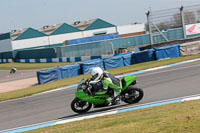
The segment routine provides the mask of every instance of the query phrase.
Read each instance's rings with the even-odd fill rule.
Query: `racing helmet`
[[[99,67],[95,67],[93,68],[92,68],[91,72],[92,78],[94,81],[98,81],[103,73],[103,70]]]

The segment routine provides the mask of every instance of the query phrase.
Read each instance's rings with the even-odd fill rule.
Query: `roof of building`
[[[38,31],[42,32],[48,35],[49,35],[64,23],[60,23],[62,24],[48,25],[46,25],[38,29]]]
[[[91,30],[104,28],[115,27],[116,27],[116,26],[101,19],[96,19],[94,22],[87,26],[84,30]]]
[[[58,27],[52,32],[51,33],[50,35],[55,35],[68,33],[72,33],[81,31],[81,30],[77,28],[72,26],[65,23],[64,23]]]
[[[82,30],[91,30],[103,28],[114,27],[116,26],[112,24],[105,21],[101,19],[97,18],[98,19],[93,19],[86,21],[77,21],[72,24],[72,26],[76,27]]]
[[[10,39],[10,33],[0,33],[0,40]]]
[[[11,33],[12,37],[11,35],[12,40],[14,40],[20,35],[28,29],[29,28],[24,28],[20,30],[12,30]]]
[[[72,24],[71,25],[75,27],[81,29],[79,30],[83,30],[95,21],[97,20],[95,19],[90,19],[92,20],[84,21],[76,21]]]
[[[69,33],[82,31],[86,30],[90,30],[104,28],[112,27],[116,26],[112,24],[100,19],[90,19],[92,20],[84,21],[77,21],[70,25],[69,25],[65,23],[58,24],[52,25],[46,25],[38,29],[29,28],[25,28],[20,30],[11,30],[12,40],[17,40],[26,38],[26,39],[32,36],[35,37],[40,36],[53,35]],[[24,35],[27,37],[20,37],[20,36],[25,34],[23,33],[28,31],[26,30],[29,30],[29,33],[27,34],[27,33]],[[32,33],[36,33],[36,35],[27,35],[29,34],[31,34]]]
[[[20,34],[14,38],[12,39],[15,40],[19,40],[33,38],[47,36],[47,35],[39,31],[32,28],[27,28],[25,31],[24,29],[22,33],[22,31],[18,33],[20,33]]]

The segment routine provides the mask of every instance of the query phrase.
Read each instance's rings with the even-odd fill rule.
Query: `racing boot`
[[[112,99],[112,105],[116,105],[121,103],[121,97],[119,95],[115,97]]]
[[[109,98],[105,100],[105,105],[110,106],[112,105],[112,98],[110,96]]]

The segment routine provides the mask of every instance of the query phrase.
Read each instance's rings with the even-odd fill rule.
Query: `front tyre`
[[[75,98],[71,103],[71,108],[74,112],[79,113],[84,113],[90,110],[92,106],[92,104],[81,100],[77,98]]]
[[[144,94],[143,90],[132,85],[128,86],[126,90],[123,92],[122,93],[122,100],[127,103],[131,104],[139,102],[142,98],[143,98]]]

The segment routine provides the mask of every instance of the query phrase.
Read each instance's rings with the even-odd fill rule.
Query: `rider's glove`
[[[90,79],[87,79],[85,82],[86,86],[89,86]]]

